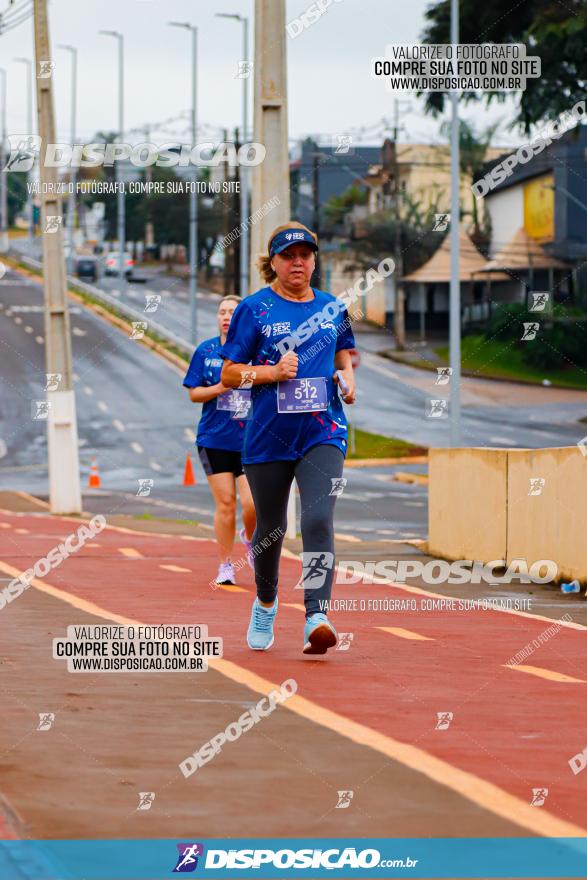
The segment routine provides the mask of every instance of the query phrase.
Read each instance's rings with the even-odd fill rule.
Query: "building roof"
[[[539,243],[529,235],[524,228],[520,228],[506,245],[495,256],[492,260],[488,261],[480,271],[484,273],[501,273],[505,270],[551,269],[564,269],[568,268],[567,264],[556,258],[549,255]]]
[[[451,277],[450,233],[447,234],[438,249],[428,261],[418,269],[403,278],[404,281],[415,282],[449,282]],[[472,281],[475,273],[480,272],[486,264],[486,260],[481,254],[461,225],[459,232],[459,251],[460,281]],[[496,280],[509,280],[508,275]]]

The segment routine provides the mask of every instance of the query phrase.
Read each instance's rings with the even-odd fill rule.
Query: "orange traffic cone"
[[[98,471],[97,462],[95,457],[91,466],[90,471],[88,482],[88,487],[93,488],[99,488],[101,485],[101,480]]]
[[[196,485],[196,481],[195,477],[192,463],[190,455],[186,453],[186,459],[184,472],[183,485],[186,486]]]

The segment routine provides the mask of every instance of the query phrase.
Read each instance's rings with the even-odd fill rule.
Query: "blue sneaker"
[[[272,645],[274,641],[273,626],[278,606],[277,597],[272,608],[265,608],[259,602],[258,598],[255,598],[252,609],[251,617],[247,635],[247,643],[250,649],[255,650],[268,650]]]
[[[337,642],[337,632],[324,613],[314,613],[306,621],[304,632],[304,641],[303,654],[325,654],[328,648],[333,647]]]

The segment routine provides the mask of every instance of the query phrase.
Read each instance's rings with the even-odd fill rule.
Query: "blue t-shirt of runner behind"
[[[252,389],[252,414],[247,421],[243,451],[243,463],[251,464],[277,460],[297,460],[316,444],[333,444],[347,454],[347,423],[337,386],[333,379],[335,352],[355,348],[355,342],[346,308],[338,301],[341,307],[338,316],[323,319],[306,341],[296,343],[295,350],[299,358],[297,378],[326,377],[327,409],[323,411],[298,413],[278,413],[277,383],[255,385]],[[293,334],[300,324],[337,299],[330,294],[313,288],[314,299],[306,302],[290,301],[279,295],[268,286],[249,296],[239,304],[233,314],[225,343],[220,350],[220,356],[237,363],[256,365],[274,365],[283,357],[276,344]]]
[[[243,444],[245,425],[245,420],[232,418],[234,412],[217,408],[218,397],[202,404],[202,413],[198,427],[196,444],[204,447],[232,451],[241,452]],[[208,387],[219,383],[223,362],[219,354],[221,346],[220,335],[202,342],[195,351],[182,384],[188,388],[203,386]]]

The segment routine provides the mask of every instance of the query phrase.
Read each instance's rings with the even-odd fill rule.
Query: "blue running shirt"
[[[199,422],[196,443],[201,446],[230,451],[241,452],[243,444],[245,421],[232,418],[234,412],[217,408],[220,396],[202,404],[202,414]],[[223,362],[219,354],[221,346],[220,335],[202,342],[195,351],[182,384],[188,388],[203,386],[208,387],[219,383]]]
[[[238,305],[232,317],[225,344],[221,347],[219,355],[234,362],[254,365],[276,365],[283,355],[275,344],[292,335],[300,325],[329,305],[329,316],[312,325],[313,332],[300,333],[294,349],[299,358],[297,378],[326,377],[327,410],[314,412],[278,412],[278,383],[256,384],[252,389],[252,413],[246,424],[242,463],[251,464],[279,460],[297,460],[316,444],[336,445],[345,455],[347,447],[347,423],[337,386],[333,380],[335,352],[355,348],[355,342],[346,308],[331,294],[313,288],[314,299],[306,302],[290,301],[279,295],[268,286],[249,296]]]

